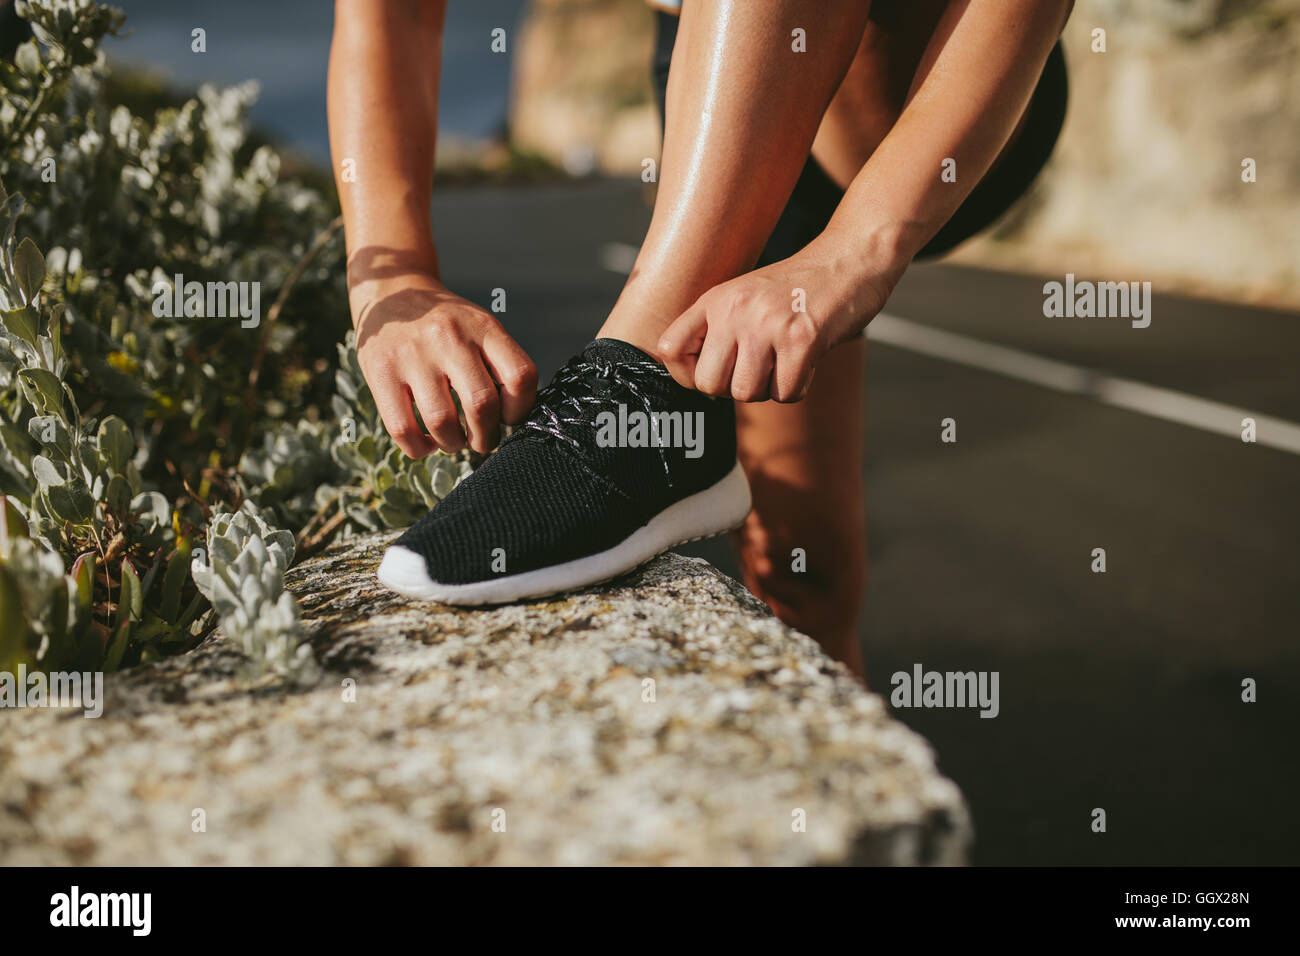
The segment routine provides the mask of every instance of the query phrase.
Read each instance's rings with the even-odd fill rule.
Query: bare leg
[[[761,403],[737,406],[739,453],[754,492],[754,510],[735,537],[746,585],[784,621],[815,638],[830,655],[864,677],[859,637],[859,618],[867,584],[868,565],[862,461],[864,434],[865,339],[837,346],[820,361],[807,398],[796,404]],[[889,130],[903,108],[922,54],[946,0],[914,0],[905,17],[891,0],[880,0],[874,7],[849,70],[822,118],[811,153],[841,189],[852,180]]]
[[[838,346],[820,361],[808,395],[800,404],[784,405],[771,402],[738,406],[739,453],[753,487],[755,508],[736,538],[746,585],[785,621],[815,638],[830,654],[862,674],[857,628],[867,575],[862,457],[865,340]],[[897,119],[915,83],[925,49],[945,7],[947,0],[877,0],[854,60],[822,120],[812,150],[815,159],[842,188],[852,180]],[[806,570],[794,570],[792,552],[799,547],[806,556]]]
[[[859,619],[868,576],[863,468],[865,339],[839,346],[821,360],[806,400],[790,406],[771,402],[737,406],[740,455],[753,489],[755,506],[744,527],[735,536],[746,585],[786,622],[815,638],[829,654],[861,676],[864,670],[859,640]],[[811,152],[841,188],[849,183],[895,122],[905,103],[918,63],[944,5],[944,0],[914,0],[906,17],[891,0],[876,3],[849,70],[823,117]]]
[[[654,353],[660,334],[703,293],[718,284],[752,269],[798,178],[824,112],[855,54],[870,4],[864,0],[774,0],[760,5],[748,0],[703,0],[685,5],[678,32],[667,92],[666,121],[659,189],[652,222],[626,287],[600,332]],[[805,30],[807,52],[794,52],[793,30]]]
[[[851,66],[824,115],[811,152],[832,179],[843,189],[851,182],[897,120],[913,88],[924,52],[950,0],[879,0],[873,6]]]
[[[619,338],[652,352],[662,331],[706,290],[753,267],[793,188],[833,95],[858,52],[868,2],[780,3],[757,10],[742,1],[688,4],[679,25],[667,97],[665,137],[659,189],[652,224],[625,289],[600,334]],[[867,573],[861,464],[864,341],[841,346],[821,362],[812,394],[799,405],[758,404],[738,406],[738,436],[755,497],[755,511],[736,537],[748,586],[785,620],[821,642],[830,653],[861,674],[856,625]],[[806,30],[810,52],[794,53],[790,47],[794,28]],[[881,137],[898,112],[881,110]],[[804,571],[792,570],[797,559],[807,563]]]
[[[866,341],[862,338],[835,348],[821,360],[807,398],[796,404],[769,403],[737,404],[739,455],[752,487],[755,508],[735,537],[746,585],[783,620],[817,640],[828,653],[861,676],[863,672],[857,623],[866,587],[867,567],[864,484],[862,475],[863,411]]]

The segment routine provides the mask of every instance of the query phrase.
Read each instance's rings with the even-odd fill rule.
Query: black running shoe
[[[377,574],[382,584],[406,596],[452,604],[469,605],[500,603],[580,588],[617,576],[682,543],[722,533],[740,525],[752,506],[748,482],[736,458],[734,403],[680,387],[663,366],[629,343],[599,338],[561,369],[539,396],[533,411],[483,464],[387,550]]]

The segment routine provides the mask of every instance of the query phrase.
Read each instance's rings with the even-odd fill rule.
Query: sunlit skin
[[[938,15],[918,61],[906,64],[912,75],[904,104],[889,104],[879,84],[869,88],[880,27],[864,35],[866,3],[855,0],[746,4],[740,0],[685,5],[669,88],[660,199],[632,278],[602,331],[654,350],[681,384],[744,401],[798,401],[806,395],[817,360],[831,348],[860,333],[882,305],[911,259],[951,216],[998,156],[1016,128],[1069,11],[1067,0],[956,0],[943,4],[909,3],[910,19]],[[849,187],[825,233],[793,257],[750,272],[816,137],[815,155]],[[788,52],[793,27],[806,29],[810,53]],[[838,99],[868,105],[865,110],[826,107],[834,91]],[[957,182],[943,182],[940,173],[946,158],[956,161]],[[806,312],[791,308],[794,289],[807,292]],[[850,84],[840,86],[856,58]]]
[[[660,192],[654,218],[631,279],[601,333],[629,339],[657,354],[682,384],[738,399],[739,452],[754,491],[755,508],[736,537],[745,583],[785,621],[816,638],[829,653],[862,674],[858,619],[867,579],[865,491],[861,469],[866,345],[858,334],[882,306],[914,255],[953,213],[1004,148],[1019,123],[1041,70],[1073,4],[1061,0],[910,0],[885,6],[866,22],[847,65],[836,42],[824,53],[803,3],[763,4],[770,17],[730,16],[741,2],[687,4],[680,24],[670,84]],[[814,157],[847,194],[826,232],[797,256],[750,272],[811,145]],[[797,81],[804,100],[793,107],[821,116],[814,137],[800,124],[781,124],[767,106]],[[693,139],[705,138],[697,113],[708,112],[710,130],[728,129],[714,152],[734,160],[703,159]],[[676,64],[691,54],[729,76],[706,83]],[[839,22],[858,16],[863,3],[818,3],[821,14]],[[699,174],[700,190],[671,189],[676,164],[685,162]],[[791,23],[806,28],[810,54],[770,55],[790,49]],[[944,183],[939,174],[945,158],[957,160],[957,183]],[[805,290],[807,314],[792,312],[793,289]],[[807,571],[792,570],[792,551],[806,552]],[[828,107],[821,108],[828,75],[838,85]],[[707,109],[694,108],[703,90],[715,96]],[[682,280],[684,263],[709,272]]]
[[[659,190],[651,225],[627,284],[599,334],[626,340],[659,358],[682,385],[738,399],[739,454],[753,485],[755,510],[737,536],[746,583],[780,615],[861,674],[856,624],[867,575],[861,453],[865,343],[858,335],[883,304],[913,257],[949,218],[1010,141],[1072,5],[1068,0],[913,0],[883,4],[877,17],[866,0],[692,0],[682,13],[669,83]],[[513,423],[525,414],[535,396],[536,370],[491,314],[451,292],[440,282],[429,217],[444,1],[337,0],[329,83],[330,135],[348,240],[350,300],[361,364],[389,431],[408,456],[492,446],[500,419]],[[790,259],[753,269],[810,150],[847,194],[823,234]],[[451,390],[466,405],[467,435],[456,420]],[[795,27],[806,32],[807,53],[790,50]],[[807,572],[790,569],[795,547],[807,552]],[[342,161],[356,158],[356,182],[342,181]],[[956,160],[956,183],[939,177],[945,159]],[[792,309],[794,289],[804,290],[805,312]],[[429,430],[418,428],[412,400]]]
[[[348,289],[360,364],[389,434],[409,457],[423,457],[438,448],[451,453],[468,446],[485,453],[496,444],[501,419],[513,424],[525,415],[535,399],[537,376],[534,364],[488,311],[452,293],[441,283],[430,218],[445,0],[337,0],[327,91],[331,153],[344,216],[348,255]],[[468,433],[461,427],[451,395],[454,390],[464,409]],[[354,160],[355,181],[345,180],[345,160]],[[429,431],[419,428],[412,402]]]

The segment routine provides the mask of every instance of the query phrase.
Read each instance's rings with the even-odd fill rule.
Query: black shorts
[[[1020,133],[998,163],[976,186],[955,213],[917,255],[917,259],[939,256],[990,226],[1024,195],[1050,156],[1064,123],[1068,96],[1067,71],[1059,42],[1050,54],[1029,105]],[[785,259],[802,249],[824,230],[844,193],[810,155],[786,205],[759,259],[758,266]],[[653,79],[662,122],[668,74],[679,18],[656,11],[657,37],[653,68]]]

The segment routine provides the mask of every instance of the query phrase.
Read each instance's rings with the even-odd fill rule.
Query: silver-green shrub
[[[237,641],[249,659],[280,674],[307,681],[315,675],[316,666],[309,649],[302,641],[298,605],[283,587],[284,574],[293,558],[294,538],[288,531],[271,528],[251,502],[245,502],[238,512],[215,515],[208,526],[206,554],[193,557],[192,572],[195,583],[219,615],[227,632]]]
[[[195,647],[217,624],[264,669],[301,678],[309,674],[296,606],[282,584],[288,563],[342,535],[407,525],[435,503],[478,462],[469,453],[410,461],[387,436],[358,368],[347,319],[343,256],[334,199],[282,173],[274,150],[250,141],[246,117],[255,89],[200,90],[197,97],[158,109],[136,109],[116,97],[100,44],[123,25],[122,13],[92,0],[21,0],[15,7],[34,33],[0,69],[0,183],[0,346],[0,506],[6,531],[0,551],[0,665],[125,667]],[[175,316],[154,307],[159,295],[170,295],[176,274],[186,282],[255,283],[264,291],[261,320],[251,328],[233,318]]]

